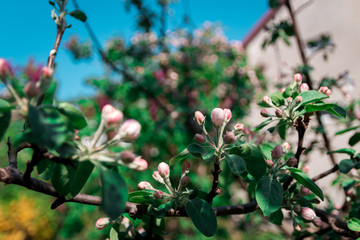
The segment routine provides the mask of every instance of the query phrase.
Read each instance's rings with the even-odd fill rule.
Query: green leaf
[[[270,97],[272,101],[275,106],[280,106],[284,105],[285,102],[284,97],[283,97],[281,92],[276,92],[272,94],[271,93]]]
[[[350,146],[354,146],[356,144],[360,141],[360,133],[358,132],[354,134],[349,140],[349,144]]]
[[[40,178],[44,180],[49,180],[53,174],[55,166],[55,165],[56,164],[48,159],[45,158],[41,159],[37,166],[37,170]]]
[[[353,179],[346,179],[342,182],[341,187],[345,189],[346,192],[348,190],[356,184],[356,181]]]
[[[283,97],[286,98],[290,97],[295,98],[298,94],[297,89],[296,91],[297,85],[294,81],[293,83],[288,86],[282,94]]]
[[[116,224],[114,225],[116,226],[112,227],[109,234],[109,236],[110,240],[117,240],[121,239],[119,237],[119,233],[114,227],[117,226],[117,227],[120,225]]]
[[[270,8],[276,8],[280,6],[281,4],[279,0],[269,0],[269,4]]]
[[[86,14],[79,10],[75,10],[71,12],[68,14],[75,18],[83,22],[84,22],[88,19],[87,18]]]
[[[11,111],[11,109],[15,108],[12,106],[11,105],[9,102],[3,99],[0,99],[0,115],[1,117],[2,113],[7,113]]]
[[[276,127],[277,127],[278,131],[280,137],[285,140],[287,132],[289,126],[285,120],[283,119],[281,119]]]
[[[177,155],[171,158],[169,164],[170,167],[172,168],[180,162],[181,162],[188,156],[190,152],[189,152],[188,148],[185,148],[184,150]]]
[[[187,213],[197,229],[204,235],[208,237],[212,236],[216,233],[217,227],[217,221],[216,216],[211,206],[205,201],[201,199],[197,198],[196,198],[187,202],[185,208]]]
[[[232,148],[229,150],[229,154],[234,154],[239,156],[244,160],[246,164],[246,168],[251,175],[257,180],[260,180],[263,175],[265,174],[266,170],[266,165],[264,157],[262,153],[256,146],[248,144],[244,144],[237,147]]]
[[[251,130],[254,131],[258,131],[265,127],[266,126],[270,123],[272,122],[272,118],[270,118],[266,120],[261,123],[256,127],[253,129]]]
[[[28,142],[36,144],[45,148],[54,149],[59,147],[70,137],[70,133],[67,128],[65,122],[63,118],[57,110],[51,109],[37,109],[30,106],[28,114],[28,121],[30,128],[27,129],[25,133],[25,137]]]
[[[199,144],[195,143],[190,144],[187,148],[187,149],[189,152],[191,154],[196,157],[201,157],[202,155],[202,154],[206,153],[206,151],[204,147]]]
[[[346,160],[342,160],[339,164],[339,170],[340,172],[345,174],[349,172],[356,164],[357,162],[352,159],[344,159]]]
[[[353,149],[349,148],[346,148],[337,150],[333,151],[327,153],[329,154],[334,153],[343,153],[347,154],[351,157],[354,156],[354,155],[356,151]]]
[[[309,188],[309,189],[323,201],[324,200],[324,196],[321,189],[304,173],[300,170],[296,168],[286,168],[292,173],[291,175],[294,179],[305,187]]]
[[[71,182],[70,186],[69,191],[71,197],[75,197],[81,190],[84,186],[86,182],[90,176],[94,166],[90,161],[83,161],[78,164],[78,165],[72,178],[71,177]]]
[[[70,192],[71,181],[73,176],[74,176],[75,171],[74,167],[70,165],[66,165],[58,163],[55,163],[54,171],[52,176],[51,178],[51,182],[52,184],[56,190],[60,195],[65,196]]]
[[[212,160],[215,152],[215,149],[211,148],[211,149],[205,152],[201,155],[201,158],[206,162],[208,162]]]
[[[267,216],[273,213],[279,209],[282,203],[283,195],[283,189],[281,184],[275,179],[271,176],[269,177],[265,177],[260,180],[257,185],[255,195],[256,200],[260,208],[263,212],[264,216]]]
[[[123,179],[117,172],[103,168],[101,169],[102,197],[102,202],[101,206],[103,211],[112,219],[115,219],[121,215],[125,210],[126,204],[127,198],[128,200],[127,187],[125,182]]]
[[[357,218],[351,218],[347,225],[350,230],[360,232],[360,220]]]
[[[335,107],[327,109],[326,111],[332,114],[341,118],[346,118],[346,110],[339,106],[335,106]]]
[[[7,130],[10,124],[11,120],[11,111],[7,111],[9,112],[6,112],[2,114],[0,114],[0,141],[1,141]]]
[[[334,104],[320,103],[319,103],[315,104],[307,105],[305,107],[305,111],[306,113],[311,112],[323,111],[329,109],[333,108],[334,107],[338,105]]]
[[[154,191],[142,190],[141,191],[137,191],[129,193],[128,197],[128,201],[131,202],[135,203],[144,204],[152,203],[154,201],[149,197],[152,196]]]
[[[61,113],[66,117],[69,119],[70,123],[73,127],[75,129],[80,130],[86,127],[87,125],[87,123],[81,111],[79,110],[73,105],[69,103],[63,102],[65,103],[60,103],[57,107],[57,108],[59,111]]]
[[[270,213],[269,220],[270,222],[277,225],[282,225],[282,222],[284,218],[284,216],[282,212],[281,208],[279,209],[271,214]]]
[[[234,175],[239,176],[243,173],[246,172],[246,166],[245,162],[240,156],[234,155],[229,155],[226,153],[225,152],[225,157],[229,166],[231,170],[234,174]]]
[[[343,130],[337,132],[335,135],[339,135],[353,130],[360,128],[360,126],[355,126],[353,127],[347,128]]]
[[[308,91],[303,92],[299,95],[302,97],[302,101],[300,105],[303,106],[310,103],[316,102],[322,100],[326,98],[328,98],[328,96],[320,92],[314,90],[310,90]]]

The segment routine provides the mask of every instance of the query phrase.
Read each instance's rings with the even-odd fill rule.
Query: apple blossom
[[[141,126],[139,122],[133,119],[129,119],[124,122],[120,128],[119,132],[120,134],[121,140],[125,142],[131,142],[135,141],[138,137],[140,133],[141,129]]]
[[[219,108],[214,108],[211,113],[211,118],[212,122],[215,127],[221,127],[223,125],[225,118],[225,114],[223,109]]]

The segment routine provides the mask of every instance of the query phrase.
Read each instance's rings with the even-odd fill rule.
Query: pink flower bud
[[[311,193],[310,192],[309,188],[303,187],[302,187],[300,191],[301,196],[307,196]]]
[[[319,92],[320,92],[328,96],[330,96],[332,92],[331,91],[328,87],[324,86],[323,86],[319,88]]]
[[[204,143],[205,141],[205,137],[201,134],[197,134],[199,133],[195,134],[194,140],[200,143]]]
[[[309,171],[310,169],[311,168],[307,165],[303,167],[303,170],[305,173]]]
[[[189,161],[187,160],[185,160],[182,165],[181,168],[182,173],[188,173],[190,169],[191,165]]]
[[[237,131],[243,131],[245,126],[243,125],[245,124],[238,123],[234,126],[234,130]]]
[[[53,74],[53,69],[48,67],[43,67],[41,71],[41,77],[49,79],[52,78]]]
[[[296,102],[299,102],[299,104],[302,100],[303,99],[302,96],[298,96],[295,98]]]
[[[205,116],[199,111],[196,111],[194,117],[194,118],[199,125],[202,125],[203,124],[205,120]]]
[[[230,109],[224,109],[223,112],[224,110],[225,117],[225,121],[228,122],[229,122],[232,116],[232,113]]]
[[[315,218],[313,221],[314,225],[318,227],[321,227],[322,225],[322,220],[319,218]]]
[[[137,157],[133,162],[133,164],[137,165],[136,166],[135,170],[138,171],[143,171],[147,169],[148,168],[148,164],[146,160],[142,159],[141,157]]]
[[[133,152],[129,151],[126,150],[126,151],[121,152],[120,157],[121,160],[126,163],[130,163],[134,161],[136,157],[136,156]]]
[[[230,131],[227,131],[227,132],[224,137],[224,141],[226,144],[230,144],[236,141],[236,138],[234,132]]]
[[[187,176],[183,176],[185,177],[181,178],[181,184],[183,187],[188,185],[190,181],[190,178]]]
[[[140,189],[147,190],[155,190],[149,182],[145,181],[141,181],[138,185],[139,190]]]
[[[95,226],[98,230],[102,230],[105,229],[110,222],[109,218],[100,218],[96,221]]]
[[[38,96],[41,92],[39,88],[37,86],[35,82],[31,81],[30,81],[25,85],[24,89],[24,93],[30,98],[32,98]]]
[[[304,207],[303,209],[302,207],[301,215],[305,220],[310,221],[314,220],[316,216],[316,215],[313,209],[312,209],[308,207]]]
[[[282,118],[283,114],[283,111],[278,109],[278,110],[275,111],[275,115],[279,118]]]
[[[266,159],[266,164],[268,168],[272,168],[274,166],[274,162],[272,160],[268,159],[267,161]]]
[[[282,145],[279,145],[275,147],[272,152],[271,155],[273,159],[280,159],[278,158],[282,157],[283,153],[283,149]]]
[[[166,178],[168,178],[170,174],[170,169],[168,164],[164,162],[161,162],[158,166],[158,171],[161,177]]]
[[[302,80],[302,75],[300,73],[296,73],[294,76],[294,80],[297,84],[301,84]]]
[[[291,97],[287,97],[287,101],[290,102],[294,101],[293,100],[293,98]]]
[[[108,127],[117,126],[123,119],[123,113],[112,106],[113,105],[107,104],[102,109],[102,118],[104,121],[106,127]]]
[[[9,64],[5,59],[1,58],[0,59],[0,79],[5,79],[7,76],[12,74],[11,68]]]
[[[140,134],[141,126],[139,122],[133,119],[131,119],[126,121],[125,121],[120,128],[119,132],[121,137],[121,140],[125,142],[132,142],[136,140]]]
[[[266,112],[268,111],[264,109],[260,111],[260,115],[264,117],[269,117],[270,116],[268,112]]]
[[[298,160],[295,158],[290,158],[287,162],[287,166],[292,167],[296,167],[297,166]]]
[[[164,180],[163,179],[160,175],[158,171],[154,171],[152,175],[153,179],[156,180],[156,181],[161,183],[164,184]]]
[[[272,101],[270,97],[266,95],[264,97],[263,95],[262,102],[269,105],[273,104],[272,103]]]
[[[287,153],[290,149],[290,144],[287,142],[283,142],[282,146],[285,153]]]
[[[153,196],[157,199],[162,199],[164,196],[164,192],[163,192],[159,190],[157,192],[156,190],[153,194]]]
[[[287,88],[281,88],[281,93],[284,93],[286,89]]]
[[[307,83],[302,83],[300,86],[300,92],[304,92],[309,91],[309,87]]]
[[[225,114],[223,109],[219,108],[216,108],[212,110],[211,114],[211,118],[212,122],[215,127],[221,127],[223,125],[225,118]]]

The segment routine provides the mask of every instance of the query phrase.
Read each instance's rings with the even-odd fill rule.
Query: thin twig
[[[13,151],[13,147],[9,136],[8,138],[7,144],[8,146],[8,150],[9,166],[16,169],[17,169],[17,153]]]
[[[327,176],[332,173],[336,172],[339,168],[337,163],[334,167],[312,178],[313,183],[314,182],[317,181]]]
[[[220,167],[220,161],[214,161],[214,171],[212,171],[213,178],[213,182],[211,190],[207,196],[206,202],[211,203],[214,197],[215,197],[222,192],[222,189],[218,186],[219,182],[219,175],[222,170]]]

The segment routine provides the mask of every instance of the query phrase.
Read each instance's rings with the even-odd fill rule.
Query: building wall
[[[350,94],[356,99],[360,99],[360,1],[354,0],[314,0],[312,1],[300,0],[291,1],[294,10],[298,9],[298,7],[307,2],[311,3],[296,14],[300,32],[305,42],[315,38],[322,33],[330,34],[332,41],[336,44],[336,48],[328,57],[328,61],[324,61],[321,54],[314,55],[308,63],[315,68],[311,75],[315,82],[314,86],[319,86],[319,80],[326,76],[331,77],[336,77],[345,70],[349,70],[350,76],[354,81],[355,85]],[[287,46],[282,40],[278,40],[275,46],[271,46],[264,49],[260,48],[267,34],[263,29],[247,46],[246,50],[249,58],[249,65],[262,65],[265,69],[264,74],[269,80],[269,92],[273,91],[275,83],[289,83],[292,79],[292,75],[296,66],[301,65],[301,60],[296,43],[295,38],[291,38],[291,46]],[[335,132],[344,128],[344,125],[339,125],[338,122],[325,117],[324,120],[326,128],[332,141],[333,149],[338,149],[350,146],[347,144],[350,134],[342,136],[334,136]],[[314,153],[309,156],[310,162],[309,176],[314,176],[332,167],[329,158],[318,153]],[[344,199],[344,194],[338,194],[338,190],[329,188],[329,184],[337,177],[334,174],[319,181],[320,186],[327,187],[326,191],[336,203],[341,204]],[[260,123],[263,119],[259,115],[260,108],[254,105],[247,122],[256,122]],[[333,89],[333,94],[332,99],[342,105],[350,103],[339,90]],[[273,21],[278,22],[284,19],[290,19],[287,9],[284,5],[277,13]],[[305,148],[316,137],[309,132],[305,136]],[[337,161],[344,159],[346,155],[336,154]],[[290,132],[291,138],[296,139],[296,132]],[[360,146],[356,146],[358,153],[360,150]],[[318,137],[319,142],[323,139]],[[316,122],[314,117],[313,122]]]

